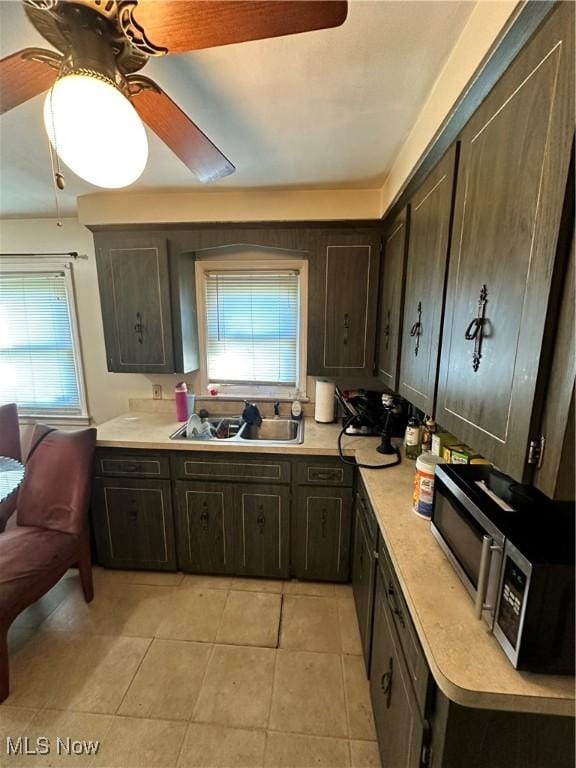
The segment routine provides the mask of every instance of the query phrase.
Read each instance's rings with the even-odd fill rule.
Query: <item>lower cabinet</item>
[[[420,711],[394,627],[394,622],[387,601],[383,579],[378,571],[376,581],[370,687],[370,692],[380,751],[382,765],[398,768],[417,768],[422,764],[426,749],[427,727]]]
[[[100,564],[109,567],[132,568],[143,568],[159,570],[176,570],[176,555],[170,482],[166,480],[119,478],[95,478],[93,482],[93,496],[92,511],[94,535]]]
[[[289,574],[290,492],[288,487],[276,485],[244,484],[217,482],[177,481],[175,485],[178,565],[184,571],[211,574],[238,574],[271,578],[286,578]]]
[[[213,454],[181,451],[165,454],[142,451],[99,449],[96,454],[92,519],[98,562],[106,567],[181,570],[194,573],[239,575],[282,579],[295,576],[304,580],[349,581],[352,490],[355,468],[328,457],[309,457],[290,460],[264,455]]]
[[[363,488],[360,488],[356,495],[354,507],[354,541],[352,559],[352,586],[366,669],[369,676],[372,639],[372,631],[376,569],[376,558],[377,530],[372,527],[376,522],[365,498]]]
[[[350,488],[320,487],[308,487],[302,486],[297,488],[294,498],[293,511],[293,560],[294,574],[297,578],[304,579],[334,581],[348,581],[349,575],[351,512],[352,492]]]
[[[176,521],[178,548],[178,563],[180,568],[186,571],[211,574],[234,573],[236,560],[233,512],[234,508],[233,485],[221,483],[176,481],[175,485]]]
[[[234,507],[237,524],[237,537],[239,549],[239,559],[237,572],[245,575],[273,578],[286,578],[289,574],[290,534],[290,491],[288,487],[272,485],[237,484],[234,488]]]

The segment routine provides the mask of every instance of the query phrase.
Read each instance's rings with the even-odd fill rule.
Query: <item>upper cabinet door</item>
[[[379,250],[379,235],[375,232],[335,232],[319,233],[315,264],[310,265],[308,373],[312,375],[372,375],[374,368],[375,332],[377,281],[380,255]]]
[[[398,383],[404,288],[409,221],[409,210],[407,206],[393,221],[384,239],[384,260],[381,275],[380,296],[378,357],[377,369],[379,379],[392,390],[397,391]]]
[[[118,372],[169,373],[175,370],[174,363],[168,258],[166,239],[149,237],[103,236],[96,235],[98,275],[107,354],[108,370]]]
[[[526,476],[527,448],[530,440],[539,370],[549,314],[557,311],[549,302],[555,276],[557,245],[574,129],[573,78],[574,40],[574,4],[561,2],[508,69],[461,134],[460,168],[457,193],[437,415],[438,421],[519,481]]]
[[[399,392],[416,407],[430,415],[434,414],[445,288],[445,284],[450,235],[456,153],[456,146],[453,146],[410,201],[410,225],[402,333]]]

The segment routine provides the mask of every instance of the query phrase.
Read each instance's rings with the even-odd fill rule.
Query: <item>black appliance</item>
[[[384,430],[392,437],[403,438],[406,429],[408,404],[402,398],[384,394],[390,401],[388,405],[383,404],[383,392],[361,389],[353,389],[349,390],[336,387],[335,394],[337,402],[341,405],[344,414],[344,421],[348,435],[361,434],[375,436],[381,436]]]
[[[484,465],[437,465],[434,492],[434,503],[431,525],[432,532],[475,601],[476,616],[486,622],[514,666],[518,669],[559,674],[574,674],[574,597],[574,504],[553,502],[532,486],[519,484],[495,469]]]

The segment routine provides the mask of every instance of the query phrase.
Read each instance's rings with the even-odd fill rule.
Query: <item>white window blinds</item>
[[[234,383],[296,384],[298,371],[299,301],[299,275],[297,271],[269,270],[227,271],[206,271],[205,276],[207,363],[208,380],[213,382]]]
[[[5,272],[0,274],[0,403],[16,402],[21,413],[39,415],[82,415],[83,407],[71,314],[70,285],[64,270],[40,272]]]

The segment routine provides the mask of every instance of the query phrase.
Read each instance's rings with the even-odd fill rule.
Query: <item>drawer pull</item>
[[[403,614],[399,607],[396,596],[396,592],[391,581],[389,581],[387,591],[388,598],[392,609],[393,614],[397,616],[399,621],[403,628],[405,628],[405,622]]]
[[[129,464],[125,463],[121,465],[121,469],[128,472],[135,472],[143,470],[141,464]]]
[[[324,480],[329,480],[334,478],[335,476],[335,472],[331,472],[325,471],[327,472],[315,472],[314,474],[317,479]]]

